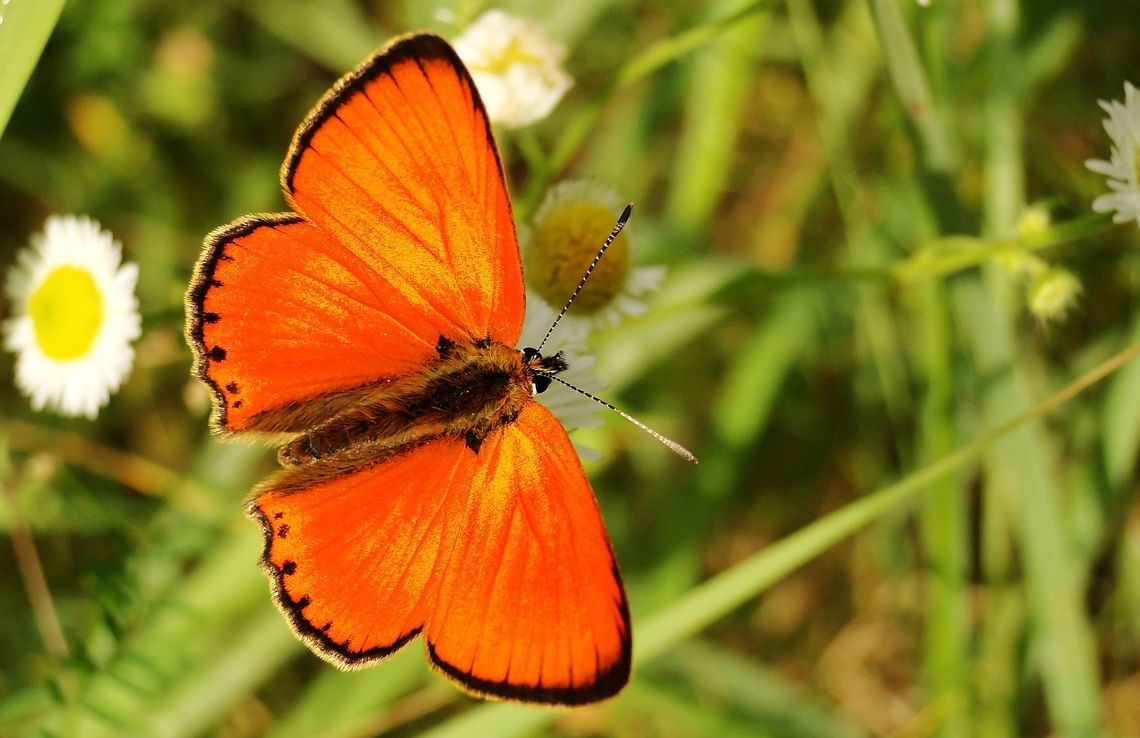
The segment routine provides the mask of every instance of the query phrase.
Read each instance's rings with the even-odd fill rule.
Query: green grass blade
[[[752,68],[756,61],[767,14],[758,13],[739,22],[724,33],[720,43],[700,50],[689,61],[685,112],[682,132],[677,144],[666,207],[669,218],[686,234],[697,233],[702,225],[708,223],[723,190],[730,182],[729,173],[735,162],[736,139],[740,130],[739,120],[752,80]],[[713,14],[723,14],[731,5],[740,5],[737,1],[713,3]]]
[[[247,622],[229,630],[227,639],[219,637],[222,647],[219,653],[191,672],[146,715],[149,734],[166,738],[190,738],[221,722],[228,710],[255,690],[280,667],[294,657],[300,649],[299,644],[277,609],[267,605],[256,609]]]
[[[638,80],[654,72],[669,63],[681,58],[704,45],[723,32],[770,4],[770,0],[755,0],[718,19],[714,19],[688,29],[670,38],[657,42],[640,53],[624,66],[617,78],[617,87],[621,88]]]
[[[987,494],[1007,496],[1024,575],[1024,590],[1030,606],[1035,662],[1054,729],[1061,734],[1075,737],[1100,735],[1100,691],[1093,630],[1086,613],[1082,588],[1085,574],[1065,522],[1061,489],[1054,470],[1060,463],[1055,446],[1040,423],[1027,424],[1002,443],[987,460]],[[985,127],[985,196],[983,201],[986,236],[999,236],[1011,232],[1024,205],[1023,120],[1016,103],[1022,81],[1018,76],[1022,61],[1017,47],[1018,5],[1014,0],[997,0],[987,5],[990,83],[984,103]],[[1030,405],[1030,391],[1019,360],[1023,354],[1017,334],[1020,308],[1011,279],[995,265],[983,270],[984,300],[974,313],[973,340],[980,370],[998,377],[986,394],[985,410],[988,417],[1001,417]]]
[[[770,734],[783,737],[810,738],[856,738],[863,734],[773,668],[758,664],[755,660],[709,641],[695,639],[678,645],[670,651],[670,658],[657,660],[646,672],[645,676],[675,684],[680,681],[691,689],[691,700],[700,704],[715,704],[718,712],[729,712],[743,719],[756,730],[767,730]]]
[[[266,733],[266,738],[350,738],[368,733],[367,727],[375,724],[379,715],[383,715],[386,707],[428,678],[423,649],[411,645],[384,660],[382,668],[350,672],[325,668],[306,690]],[[436,682],[441,689],[448,688]],[[459,697],[453,690],[449,694]]]
[[[1101,414],[1104,440],[1103,451],[1105,470],[1111,494],[1120,496],[1126,492],[1125,486],[1129,486],[1137,453],[1140,448],[1140,413],[1135,412],[1140,405],[1140,366],[1130,365],[1124,369],[1111,380],[1103,402]],[[1140,341],[1140,318],[1136,318],[1131,333],[1133,341]]]
[[[715,39],[721,33],[770,4],[771,0],[756,0],[724,18],[709,21],[657,42],[642,51],[623,66],[603,98],[589,105],[585,105],[563,133],[551,156],[546,177],[552,176],[564,167],[588,135],[601,113],[605,102],[621,89],[651,74],[666,65],[679,59]],[[530,189],[544,190],[544,181],[531,185]],[[529,200],[534,198],[524,194],[522,199]]]
[[[807,348],[815,335],[816,312],[818,308],[816,296],[806,291],[791,293],[779,303],[736,352],[712,409],[712,421],[719,446],[730,452],[737,452],[750,446],[759,436],[766,425],[781,386],[797,359]]]
[[[18,0],[0,4],[0,138],[5,128],[64,6],[64,0]]]
[[[338,74],[355,67],[358,62],[378,47],[389,34],[382,32],[354,5],[343,0],[326,1],[318,5],[294,0],[259,0],[244,6],[247,12],[265,28],[307,55],[319,61]]]
[[[956,738],[972,735],[969,702],[969,606],[966,587],[968,536],[964,495],[959,480],[947,476],[932,485],[930,493],[922,497],[919,506],[919,523],[927,564],[925,578],[928,594],[925,609],[923,663],[928,702],[939,706],[939,714],[945,716],[939,735]],[[954,392],[949,317],[944,286],[940,283],[931,283],[922,290],[922,309],[919,314],[921,346],[919,358],[927,384],[921,410],[920,457],[925,460],[939,458],[952,450],[954,442]]]
[[[952,141],[942,121],[940,111],[932,95],[922,62],[901,10],[901,3],[896,0],[870,0],[881,42],[883,53],[895,91],[913,123],[925,153],[927,168],[937,172],[948,172],[955,167],[955,159]]]

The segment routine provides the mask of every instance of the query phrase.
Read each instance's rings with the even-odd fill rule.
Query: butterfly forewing
[[[513,347],[521,330],[525,298],[517,240],[499,160],[482,105],[466,70],[443,39],[423,34],[400,39],[339,81],[299,128],[282,172],[287,197],[300,213],[246,217],[209,235],[188,296],[188,339],[196,354],[197,372],[215,391],[217,427],[227,430],[294,430],[297,404],[414,369],[430,357],[441,336],[457,341],[489,337]],[[322,409],[316,407],[299,415],[316,423]]]
[[[338,242],[295,215],[249,217],[211,234],[190,295],[191,308],[190,339],[197,352],[197,372],[215,388],[215,422],[221,429],[301,430],[304,418],[290,422],[278,418],[304,402],[377,379],[413,371],[433,355],[438,327],[430,315],[409,310],[402,296],[385,280],[347,258]]]
[[[415,308],[436,312],[451,323],[448,338],[471,339],[489,336],[513,347],[521,331],[524,295],[517,239],[499,160],[483,107],[465,68],[444,40],[422,34],[400,40],[338,82],[299,130],[282,173],[287,196],[295,208],[338,239],[359,261],[389,276]]]

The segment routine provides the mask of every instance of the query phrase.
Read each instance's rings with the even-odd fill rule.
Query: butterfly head
[[[553,376],[567,369],[568,365],[562,351],[544,357],[536,348],[525,348],[521,350],[526,366],[530,369],[532,377],[532,395],[542,394],[550,385]]]

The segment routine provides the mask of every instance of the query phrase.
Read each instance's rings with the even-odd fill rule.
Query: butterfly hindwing
[[[455,680],[476,693],[531,702],[582,704],[612,696],[624,686],[630,673],[631,639],[628,607],[620,575],[592,492],[569,438],[551,412],[538,402],[530,402],[515,422],[489,435],[478,454],[484,458],[471,481],[468,517],[438,586],[440,591],[424,632],[432,661]]]
[[[298,488],[272,482],[251,501],[250,510],[266,530],[264,564],[276,584],[278,602],[300,634],[323,657],[349,667],[367,664],[397,649],[422,630],[433,663],[463,687],[480,695],[556,704],[584,704],[613,695],[627,682],[630,668],[630,623],[623,586],[592,492],[565,432],[546,408],[531,401],[516,421],[488,434],[476,454],[458,438],[439,438],[357,471]]]
[[[321,474],[308,469],[289,470],[264,483],[249,504],[250,514],[261,523],[266,538],[262,565],[273,581],[277,602],[303,640],[325,659],[349,669],[365,666],[399,648],[422,629],[433,604],[437,579],[466,506],[466,492],[454,490],[456,479],[473,473],[478,460],[459,439],[437,439],[371,466],[362,460],[359,470]],[[327,473],[332,462],[322,462]]]

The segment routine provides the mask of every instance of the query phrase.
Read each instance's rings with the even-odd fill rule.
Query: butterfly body
[[[546,379],[546,373],[566,367],[557,355],[548,359],[536,353],[529,357],[523,352],[488,339],[456,342],[441,336],[437,345],[438,356],[413,373],[379,381],[340,395],[337,406],[350,405],[345,410],[313,427],[281,448],[278,458],[284,466],[295,466],[330,457],[357,447],[370,447],[378,461],[414,444],[442,436],[459,436],[475,454],[488,433],[515,419]]]
[[[518,348],[526,299],[518,242],[499,156],[482,102],[466,69],[445,40],[429,33],[399,38],[340,79],[317,104],[296,133],[280,174],[284,195],[293,212],[247,216],[208,234],[187,295],[186,338],[195,356],[194,372],[213,392],[212,429],[226,436],[286,435],[279,470],[255,488],[246,508],[266,537],[261,562],[280,610],[313,653],[344,669],[367,667],[422,635],[430,663],[463,688],[481,696],[549,704],[585,704],[615,695],[629,679],[632,648],[629,609],[617,564],[588,481],[564,428],[537,397],[566,366],[561,357]]]

